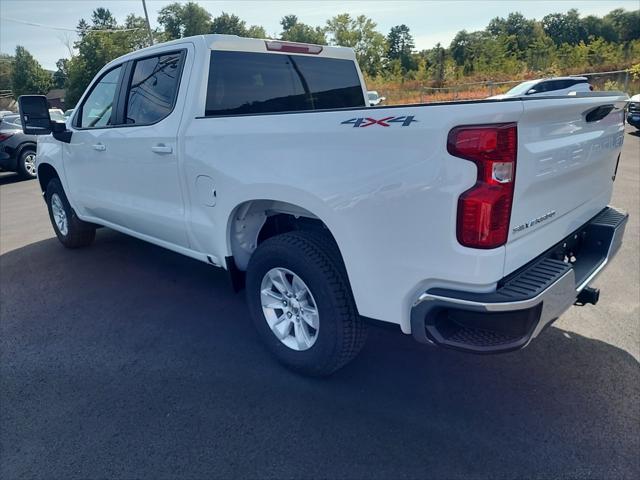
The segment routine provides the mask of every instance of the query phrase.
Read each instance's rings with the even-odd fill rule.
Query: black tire
[[[35,168],[35,156],[36,152],[30,148],[24,148],[21,152],[18,158],[17,165],[18,172],[20,176],[26,179],[35,179],[37,175]],[[33,162],[31,165],[31,160]]]
[[[313,376],[328,376],[348,363],[359,353],[366,339],[366,326],[357,311],[345,269],[337,247],[331,237],[322,231],[296,231],[272,237],[260,245],[250,259],[246,279],[246,292],[248,304],[254,323],[261,338],[267,347],[282,364],[297,372]],[[319,316],[319,327],[315,342],[308,350],[298,351],[290,348],[278,339],[269,326],[262,309],[261,290],[263,277],[273,268],[284,268],[296,274],[307,285],[315,300]]]
[[[48,209],[51,222],[56,235],[61,243],[68,248],[78,248],[88,246],[94,242],[96,229],[94,225],[83,221],[78,218],[70,205],[60,182],[59,178],[53,178],[48,185],[45,194],[45,199]],[[52,199],[54,195],[60,200],[67,220],[67,229],[66,233],[61,232],[54,218],[54,214],[52,204]]]

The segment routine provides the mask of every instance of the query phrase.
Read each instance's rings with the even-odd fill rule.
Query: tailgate
[[[506,247],[505,274],[512,272],[540,254],[580,227],[604,208],[611,198],[615,171],[624,136],[623,110],[627,97],[623,95],[607,95],[585,94],[585,97],[569,97],[549,99],[532,99],[523,101],[524,110],[518,125],[518,153],[510,233]]]

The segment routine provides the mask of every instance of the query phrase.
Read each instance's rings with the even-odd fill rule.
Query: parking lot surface
[[[602,289],[599,305],[572,309],[525,350],[496,356],[479,356],[428,348],[395,330],[371,328],[367,346],[354,362],[325,381],[305,378],[279,367],[261,346],[252,327],[242,294],[232,294],[223,271],[106,229],[99,230],[95,244],[89,249],[65,250],[55,238],[36,181],[20,181],[11,174],[0,175],[0,478],[86,479],[93,478],[427,478],[640,478],[640,239],[640,136],[628,129],[612,203],[631,214],[622,251],[593,285]]]

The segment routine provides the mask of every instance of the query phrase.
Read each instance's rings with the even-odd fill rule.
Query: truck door
[[[184,104],[184,95],[188,82],[189,68],[185,68],[185,62],[194,60],[188,55],[190,48],[182,45],[177,49],[138,58],[128,63],[118,95],[115,124],[101,133],[90,146],[89,151],[93,148],[91,164],[86,167],[91,171],[75,182],[86,182],[84,188],[90,190],[95,197],[85,203],[90,215],[141,234],[179,246],[188,246],[185,222],[185,207],[182,194],[179,171],[177,145],[177,134]]]

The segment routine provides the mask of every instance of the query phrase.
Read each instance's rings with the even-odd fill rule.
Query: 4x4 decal
[[[409,126],[411,123],[419,121],[414,119],[414,116],[391,116],[379,119],[376,119],[368,117],[362,118],[353,118],[346,121],[341,122],[341,124],[349,124],[354,126],[352,127],[368,127],[374,125],[378,125],[384,127],[389,127],[394,123],[400,123],[402,127]]]

